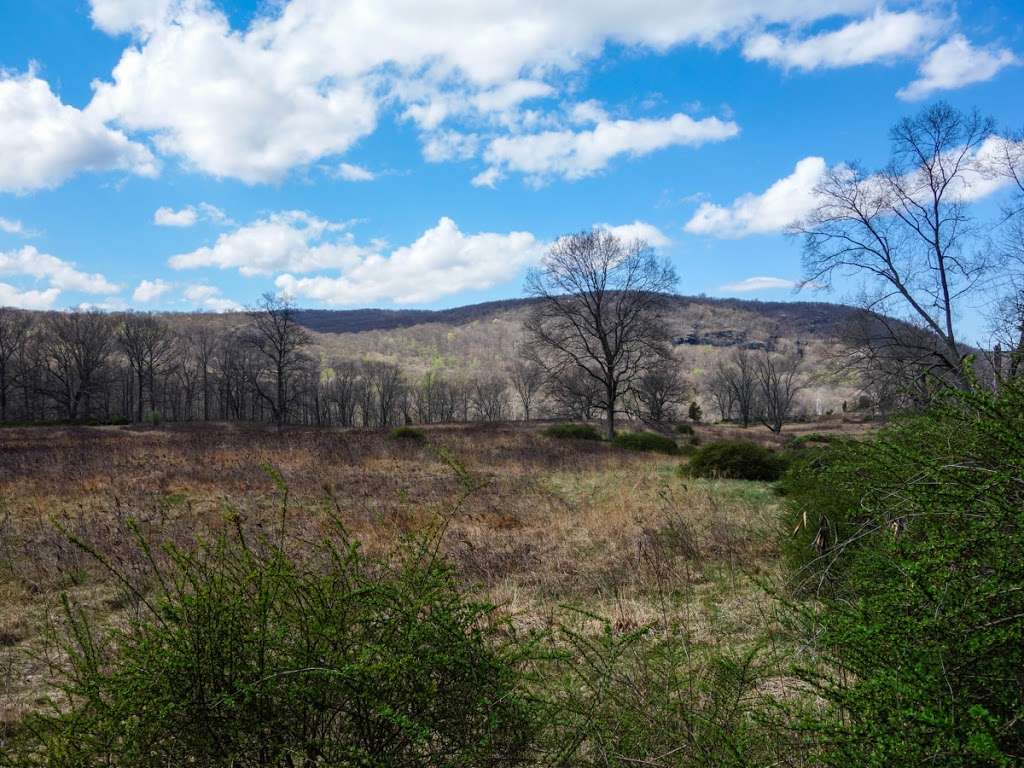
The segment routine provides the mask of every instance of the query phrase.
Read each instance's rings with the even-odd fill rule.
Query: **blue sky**
[[[885,162],[892,122],[939,98],[990,114],[1006,129],[1024,128],[1024,11],[1018,2],[880,4],[861,0],[726,0],[702,3],[567,1],[563,2],[356,0],[0,0],[0,302],[38,308],[92,305],[146,309],[226,309],[249,303],[266,290],[291,292],[302,305],[319,307],[396,306],[440,307],[521,294],[522,274],[557,235],[601,224],[645,237],[676,264],[682,293],[787,300],[800,273],[800,244],[781,232],[810,205],[813,185],[825,167],[854,159],[873,167]],[[975,205],[981,218],[995,214],[1002,190],[994,189]],[[847,284],[827,298],[840,299],[857,287]]]

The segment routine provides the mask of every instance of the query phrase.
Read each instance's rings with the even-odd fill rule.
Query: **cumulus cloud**
[[[719,290],[727,292],[750,292],[766,290],[789,289],[795,288],[798,284],[794,281],[778,277],[761,276],[747,278],[738,282],[721,286]]]
[[[187,228],[193,226],[198,220],[198,214],[194,207],[189,206],[178,211],[168,207],[159,207],[154,214],[153,223],[158,226]]]
[[[657,227],[649,223],[637,220],[629,224],[619,225],[612,225],[605,223],[597,224],[596,228],[604,229],[625,242],[640,240],[645,242],[653,248],[664,248],[671,244],[671,240]]]
[[[444,217],[409,246],[397,248],[387,255],[377,251],[367,253],[344,269],[341,276],[298,277],[285,273],[276,279],[276,286],[282,293],[334,305],[350,305],[381,301],[403,304],[421,303],[468,290],[483,290],[515,278],[523,268],[537,262],[545,247],[529,232],[463,234],[451,218]]]
[[[232,312],[241,311],[243,306],[234,301],[223,297],[219,288],[206,284],[194,284],[186,287],[183,293],[184,299],[195,306],[215,312]]]
[[[0,282],[0,306],[3,306],[34,310],[47,310],[52,308],[60,293],[58,288],[50,288],[42,291],[36,290],[21,290],[6,283]]]
[[[354,182],[371,181],[376,178],[376,174],[366,168],[356,165],[342,162],[338,167],[337,175],[341,178],[347,181]]]
[[[952,90],[974,83],[986,81],[996,76],[1002,69],[1021,62],[1009,49],[992,47],[986,48],[975,47],[961,34],[957,34],[931,52],[921,65],[918,78],[896,93],[899,98],[909,101],[921,100],[940,90]]]
[[[130,140],[122,131],[110,129],[93,109],[80,110],[65,104],[55,95],[46,81],[41,79],[32,71],[17,76],[0,70],[0,192],[24,192],[36,189],[55,187],[80,171],[120,171],[150,177],[158,175],[158,164],[148,148]]]
[[[731,205],[723,206],[707,202],[702,203],[684,228],[688,233],[723,238],[739,238],[754,234],[779,232],[808,214],[816,204],[815,188],[821,180],[827,168],[825,160],[820,157],[807,157],[797,163],[792,174],[776,181],[761,194],[745,194],[736,199]]]
[[[913,11],[894,13],[880,8],[871,16],[862,20],[851,22],[839,29],[804,38],[789,37],[784,39],[774,34],[762,33],[749,38],[744,44],[743,55],[749,60],[763,60],[787,69],[809,70],[855,66],[878,60],[916,54],[924,44],[940,32],[945,24],[942,20]]]
[[[343,269],[356,264],[370,252],[366,248],[355,244],[352,235],[344,231],[345,224],[326,221],[301,211],[287,211],[276,213],[218,237],[214,245],[171,257],[168,264],[176,270],[209,267],[224,269],[236,268],[245,276],[272,274],[276,272],[306,272],[329,268]]]
[[[874,9],[875,0],[787,0],[770,4],[742,2],[693,4],[580,0],[535,4],[499,1],[482,8],[478,0],[452,0],[441,14],[430,4],[410,4],[404,0],[376,0],[370,13],[359,0],[292,0],[269,3],[244,30],[233,28],[227,16],[207,0],[91,0],[94,24],[111,34],[130,33],[135,37],[108,78],[98,83],[90,111],[123,129],[148,133],[162,152],[180,157],[189,168],[254,183],[278,180],[292,168],[344,152],[375,129],[381,105],[394,103],[428,132],[426,158],[459,157],[468,150],[431,138],[447,119],[470,116],[492,121],[498,131],[539,130],[550,114],[521,108],[526,101],[553,97],[569,87],[565,78],[602,54],[609,43],[661,53],[679,44],[720,44],[765,27],[800,26],[836,16],[854,17]],[[596,124],[614,125],[603,116],[590,116]]]
[[[598,173],[614,158],[620,155],[641,156],[666,147],[679,145],[696,146],[709,142],[726,140],[738,134],[740,128],[733,122],[713,117],[695,120],[682,112],[668,118],[639,120],[607,120],[597,123],[592,129],[580,131],[562,130],[495,138],[487,148],[483,155],[489,167],[502,172],[517,172],[526,175],[530,183],[543,184],[554,176],[575,180]]]
[[[0,253],[0,275],[23,276],[46,281],[50,287],[59,290],[77,291],[92,294],[109,294],[118,292],[120,288],[98,273],[87,273],[80,271],[71,263],[48,254],[42,253],[32,246],[25,246],[19,250]]]
[[[142,280],[134,291],[132,297],[134,302],[141,303],[147,303],[152,301],[169,292],[172,288],[171,284],[161,279],[153,280]]]

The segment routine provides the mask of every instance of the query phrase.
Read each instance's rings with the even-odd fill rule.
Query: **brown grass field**
[[[285,534],[294,547],[318,538],[335,517],[368,549],[384,552],[403,536],[439,529],[441,545],[470,590],[493,603],[523,627],[543,625],[571,605],[605,616],[622,632],[643,625],[682,627],[693,641],[733,647],[772,635],[773,604],[765,587],[781,575],[774,544],[779,502],[768,485],[751,482],[694,480],[680,474],[680,457],[632,453],[598,442],[555,440],[524,424],[427,427],[425,444],[396,440],[387,434],[357,430],[274,429],[217,424],[162,427],[49,427],[0,429],[0,722],[12,723],[41,702],[47,687],[41,653],[46,629],[60,620],[60,593],[106,622],[128,619],[132,607],[125,590],[97,559],[69,540],[76,536],[125,574],[142,567],[133,527],[151,542],[185,545],[235,524],[251,536]],[[740,435],[763,442],[779,441],[764,429],[715,426],[697,429],[703,440]],[[803,425],[792,433],[831,430],[859,433],[865,426],[835,423]]]

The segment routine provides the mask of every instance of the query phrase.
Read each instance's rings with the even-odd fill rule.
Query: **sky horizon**
[[[829,167],[853,161],[878,169],[889,156],[888,128],[938,99],[994,117],[1001,133],[1024,130],[1024,11],[1017,3],[869,2],[862,0],[710,0],[695,8],[648,0],[635,3],[375,0],[0,0],[0,304],[50,310],[81,306],[162,311],[228,311],[251,303],[265,291],[285,292],[308,309],[439,309],[522,296],[523,274],[560,234],[598,226],[646,240],[677,268],[680,294],[765,300],[849,301],[859,286],[842,282],[833,292],[792,291],[801,277],[799,241],[784,231],[813,205],[813,187]],[[1006,188],[987,183],[972,196],[980,223],[994,220]],[[964,333],[974,342],[984,334],[984,305],[965,307]]]

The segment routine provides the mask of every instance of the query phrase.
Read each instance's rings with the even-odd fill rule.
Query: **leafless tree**
[[[509,368],[509,380],[522,408],[523,416],[526,421],[531,420],[531,407],[537,396],[543,388],[545,381],[545,373],[543,367],[534,359],[520,354],[515,356]]]
[[[780,433],[793,410],[797,394],[805,385],[801,375],[801,359],[796,355],[771,354],[766,350],[756,362],[756,374],[760,397],[759,416],[763,424],[775,433]]]
[[[616,414],[621,396],[628,394],[647,369],[667,355],[666,334],[660,315],[668,293],[673,291],[678,279],[670,264],[657,258],[644,241],[624,242],[606,230],[594,230],[561,237],[551,246],[540,267],[529,272],[525,292],[538,300],[526,322],[527,339],[549,377],[558,378],[570,371],[581,372],[600,386],[600,406],[605,413],[607,437],[614,438]]]
[[[268,293],[263,296],[257,306],[249,312],[251,328],[247,338],[248,346],[253,350],[259,369],[252,380],[257,394],[270,409],[275,422],[279,425],[286,423],[293,394],[290,387],[292,379],[305,363],[305,349],[311,342],[308,332],[297,320],[295,306],[289,299],[278,297]]]
[[[894,348],[909,342],[927,341],[926,347],[907,350],[922,371],[965,387],[969,381],[963,369],[964,350],[957,334],[958,306],[989,272],[990,259],[975,247],[969,204],[971,187],[983,172],[977,161],[977,151],[993,132],[993,122],[975,112],[964,113],[940,102],[898,122],[891,131],[892,155],[889,164],[880,172],[868,173],[856,165],[842,165],[829,170],[816,191],[820,201],[815,210],[792,230],[804,237],[805,284],[828,285],[840,273],[864,280],[868,289],[865,307],[880,316],[891,315],[906,321],[880,329],[880,335],[889,330],[887,343]],[[902,334],[910,323],[928,332],[925,336]]]
[[[714,379],[717,388],[723,390],[717,397],[732,404],[731,411],[735,413],[740,424],[745,428],[756,418],[759,406],[759,392],[757,376],[757,367],[753,352],[747,349],[736,348],[724,359],[720,359],[716,364]]]
[[[684,404],[689,396],[691,389],[683,377],[677,363],[669,358],[651,366],[640,378],[635,388],[635,397],[639,419],[653,423],[663,423],[676,418],[680,407]]]
[[[127,313],[121,320],[117,328],[117,338],[120,347],[134,373],[137,387],[136,416],[135,420],[141,422],[143,417],[145,387],[149,387],[149,401],[151,411],[155,411],[155,392],[157,371],[161,371],[174,350],[174,339],[170,329],[162,320],[150,314]]]
[[[46,358],[46,393],[57,403],[68,420],[73,421],[89,414],[94,396],[100,395],[105,382],[109,364],[116,348],[111,317],[97,310],[76,312],[57,312],[46,317],[43,347]]]
[[[0,423],[8,420],[8,395],[17,382],[16,374],[18,358],[27,342],[31,323],[31,314],[14,308],[0,307]]]
[[[400,401],[405,389],[405,382],[400,367],[392,363],[371,360],[363,365],[363,374],[366,380],[368,400],[364,406],[364,421],[368,416],[372,426],[385,427],[398,422]]]
[[[503,420],[507,417],[509,408],[508,381],[498,376],[490,376],[477,379],[474,383],[472,394],[472,405],[474,413],[477,419],[490,422]]]

